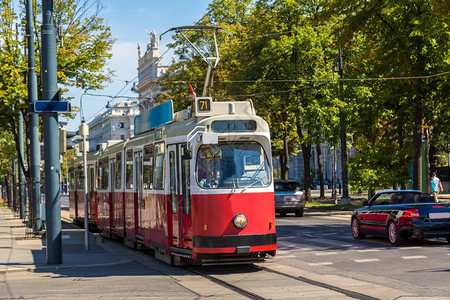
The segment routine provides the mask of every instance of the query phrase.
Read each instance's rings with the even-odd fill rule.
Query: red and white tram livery
[[[88,159],[89,177],[88,181],[92,186],[95,205],[90,205],[88,209],[96,209],[97,225],[104,235],[121,238],[129,246],[141,245],[153,249],[157,258],[169,263],[182,264],[189,262],[206,265],[211,264],[263,261],[268,255],[275,256],[276,238],[270,135],[268,124],[256,115],[251,101],[233,102],[213,102],[211,98],[195,98],[192,108],[174,114],[172,101],[167,101],[135,117],[135,136],[125,141],[105,145]],[[70,198],[70,212],[75,221],[80,218],[77,199],[81,193],[76,190],[84,189],[79,181],[83,179],[77,171],[83,168],[81,159],[76,159],[70,171],[72,187]]]

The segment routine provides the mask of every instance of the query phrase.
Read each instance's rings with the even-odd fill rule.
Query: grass
[[[354,210],[362,207],[361,205],[349,204],[343,205],[331,203],[315,202],[307,202],[306,204],[306,208],[322,209],[329,210],[349,211],[353,211]]]

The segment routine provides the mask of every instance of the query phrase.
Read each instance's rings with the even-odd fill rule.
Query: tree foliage
[[[57,60],[58,82],[63,93],[68,87],[76,87],[84,89],[100,89],[110,80],[112,72],[106,68],[106,62],[111,56],[112,45],[114,41],[111,36],[110,28],[104,25],[104,21],[100,16],[101,6],[99,0],[54,0],[54,22],[57,34]],[[19,109],[23,112],[27,125],[28,117],[28,99],[26,86],[27,76],[27,59],[23,54],[23,50],[26,46],[26,39],[22,34],[25,30],[26,20],[21,19],[25,14],[25,1],[21,1],[22,15],[17,15],[12,6],[12,0],[4,0],[0,5],[0,129],[8,131],[17,136],[16,126]],[[42,45],[40,41],[41,13],[41,6],[34,0],[35,50],[36,72],[38,76],[38,90],[42,91],[40,79],[40,61]]]
[[[233,39],[221,38],[221,63],[215,74],[215,83],[211,91],[217,99],[238,100],[251,97],[259,114],[267,120],[271,127],[273,154],[282,154],[284,125],[288,128],[289,149],[293,154],[301,143],[305,164],[305,178],[308,182],[311,145],[324,141],[334,146],[338,146],[339,118],[344,117],[349,140],[358,154],[350,160],[350,182],[355,190],[380,188],[399,184],[405,186],[410,180],[410,164],[414,161],[414,182],[417,189],[419,152],[423,131],[431,132],[430,139],[433,148],[442,149],[448,144],[449,131],[448,78],[450,58],[448,26],[449,22],[448,5],[441,1],[429,0],[377,1],[357,2],[353,0],[316,1],[300,0],[230,0],[222,1],[214,0],[198,24],[220,26],[233,34]],[[204,62],[194,55],[190,61],[174,65],[162,82],[167,89],[166,96],[172,95],[181,100],[180,107],[188,105],[185,97],[188,93],[187,81],[200,91],[206,68]],[[338,44],[342,47],[344,62],[344,77],[342,94],[336,81],[332,81],[331,65],[336,61]],[[197,32],[190,35],[204,47],[208,37]],[[187,47],[181,40],[173,44],[180,52]],[[289,111],[289,118],[284,124],[281,119],[282,111]],[[180,81],[186,82],[182,88]]]
[[[358,84],[358,88],[363,87],[366,92],[364,97],[356,97],[352,103],[355,115],[351,127],[355,134],[354,138],[359,154],[350,165],[352,172],[354,183],[359,182],[359,187],[381,187],[396,183],[405,184],[409,181],[408,170],[411,161],[414,166],[414,188],[420,189],[420,152],[422,140],[425,129],[432,129],[432,141],[448,135],[449,128],[448,123],[442,116],[448,115],[448,75],[442,74],[449,71],[449,38],[448,31],[449,15],[441,10],[443,3],[439,1],[418,0],[363,2],[339,0],[331,1],[328,10],[328,14],[344,16],[338,27],[349,50],[349,76],[353,78],[386,78],[381,80]],[[370,184],[363,178],[373,172],[379,180]],[[361,171],[361,159],[364,155],[370,158],[371,163],[364,163],[366,174]],[[349,89],[349,94],[358,95],[354,91],[357,84],[353,84]]]

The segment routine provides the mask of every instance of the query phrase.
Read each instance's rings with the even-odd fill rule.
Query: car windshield
[[[275,182],[274,187],[275,191],[300,191],[301,189],[301,187],[299,183],[297,182]]]
[[[224,188],[255,187],[268,186],[271,181],[271,171],[269,162],[262,146],[256,142],[248,142],[244,143],[234,142],[227,142],[216,145],[203,145],[199,148],[197,156],[196,175],[198,183],[203,188]]]
[[[434,198],[427,193],[401,192],[392,192],[390,193],[384,193],[380,194],[377,198],[371,201],[371,204],[375,205],[398,204],[426,203],[434,202]]]

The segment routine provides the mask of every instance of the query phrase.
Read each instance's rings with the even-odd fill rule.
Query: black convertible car
[[[387,236],[390,243],[395,245],[403,243],[408,238],[416,238],[445,237],[450,244],[450,205],[438,202],[434,202],[434,198],[430,195],[417,190],[392,190],[390,191],[383,191],[378,193],[368,201],[364,203],[364,207],[354,211],[351,220],[351,226],[352,234],[355,239],[360,239],[364,238],[366,234],[383,236]]]

